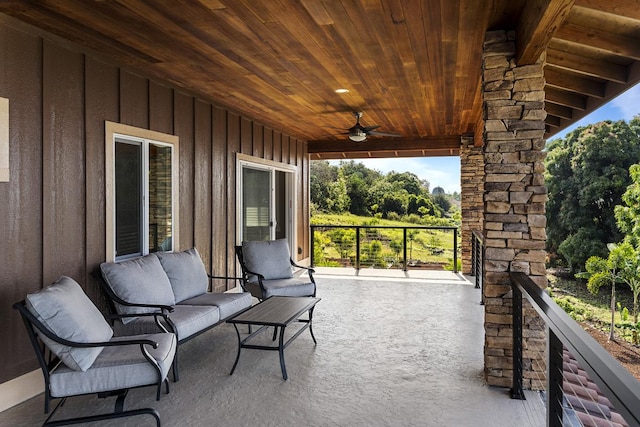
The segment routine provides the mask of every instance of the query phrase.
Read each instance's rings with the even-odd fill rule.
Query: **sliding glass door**
[[[239,175],[238,210],[239,218],[238,242],[253,240],[287,239],[291,248],[295,248],[295,219],[294,210],[295,202],[293,198],[294,188],[295,166],[288,165],[265,161],[259,158],[254,161],[247,160],[248,156],[243,156],[243,160],[239,160],[238,165]]]

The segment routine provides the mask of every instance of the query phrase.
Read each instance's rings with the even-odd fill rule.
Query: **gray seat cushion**
[[[156,304],[171,306],[175,304],[175,297],[168,277],[155,253],[138,258],[118,263],[102,263],[100,267],[105,281],[115,294],[123,300],[131,303]],[[156,311],[152,308],[133,307],[116,304],[116,308],[120,314],[146,313]],[[133,321],[135,317],[122,320],[126,323]]]
[[[253,301],[250,293],[246,292],[240,293],[206,293],[183,301],[178,305],[194,305],[215,306],[219,308],[220,319],[225,319],[251,306]]]
[[[39,292],[26,295],[26,305],[29,311],[55,335],[66,340],[82,343],[108,342],[114,333],[100,312],[86,295],[78,283],[67,276],[63,276],[53,284]],[[102,351],[104,347],[86,348],[69,347],[58,343],[41,334],[38,334],[46,346],[55,354],[72,370],[85,371],[91,367],[95,360]]]
[[[290,252],[288,244],[285,239],[279,239],[270,241],[244,241],[242,244],[242,250],[243,260],[247,268],[251,271],[263,275],[266,280],[292,278],[293,276],[290,260]]]
[[[259,284],[256,282],[249,282],[246,286],[251,294],[258,298],[265,299],[273,295],[284,296],[294,296],[298,297],[303,296],[312,296],[315,292],[315,284],[307,277],[298,277],[290,279],[268,280],[264,280],[263,283],[265,290],[265,295],[261,297],[261,292]]]
[[[180,252],[158,252],[156,254],[161,264],[169,279],[175,298],[175,303],[206,293],[208,289],[208,277],[204,265],[196,248],[192,248],[188,250]]]
[[[176,305],[174,311],[168,316],[176,326],[176,333],[179,341],[183,340],[200,331],[219,322],[220,318],[219,310],[217,306],[206,306]],[[124,324],[118,320],[114,324],[114,330],[117,336],[146,334],[151,333],[158,333],[159,329],[155,322],[153,317],[138,317],[135,321]],[[165,323],[165,327],[170,331],[172,330]]]
[[[50,377],[50,389],[52,397],[61,397],[122,389],[158,383],[158,375],[154,367],[146,360],[141,351],[139,345],[121,346],[105,347],[89,369],[85,372],[74,371],[62,364],[53,370]],[[146,346],[147,351],[160,366],[162,380],[166,379],[169,370],[174,358],[177,342],[174,334],[163,333],[122,338],[114,337],[111,341],[119,341],[133,338],[148,339],[159,343],[158,347],[154,349],[150,346]]]

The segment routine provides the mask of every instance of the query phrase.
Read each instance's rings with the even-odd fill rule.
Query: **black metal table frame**
[[[312,325],[313,313],[315,306],[320,300],[319,298],[305,297],[271,297],[238,314],[232,318],[226,321],[233,324],[238,338],[238,350],[235,362],[230,373],[232,376],[239,361],[242,348],[274,351],[278,351],[283,379],[287,380],[288,376],[286,370],[284,356],[284,349],[303,332],[307,329],[309,329],[314,344],[317,344],[313,331]],[[283,322],[277,322],[245,320],[236,320],[236,318],[249,312],[260,305],[268,302],[272,298],[301,298],[310,300],[308,304],[296,312]],[[249,344],[246,343],[271,325],[275,328],[273,336],[274,342],[280,329],[278,346],[273,346]],[[286,327],[295,321],[306,324],[302,328],[284,342],[284,338]],[[256,331],[252,332],[246,337],[242,340],[237,324],[245,324],[250,326],[261,326]],[[309,319],[298,319],[304,312],[308,312]]]

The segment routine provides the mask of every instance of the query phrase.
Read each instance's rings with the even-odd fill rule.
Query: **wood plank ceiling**
[[[514,30],[518,36],[518,64],[532,63],[546,50],[546,84],[547,136],[552,136],[640,80],[640,2],[636,0],[208,0],[177,1],[111,0],[61,0],[23,1],[7,0],[0,2],[1,12],[70,41],[152,78],[158,78],[309,143],[312,158],[346,158],[439,155],[458,155],[461,134],[473,134],[481,117],[481,50],[485,31],[495,29]],[[344,132],[355,123],[355,111],[363,111],[362,125],[380,125],[379,131],[402,134],[401,138],[370,137],[363,143],[350,142]],[[345,94],[334,93],[339,87],[350,90]]]

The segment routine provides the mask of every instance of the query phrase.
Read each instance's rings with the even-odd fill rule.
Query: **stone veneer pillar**
[[[461,230],[461,250],[462,270],[464,274],[470,274],[472,269],[471,262],[471,257],[472,231],[475,230],[483,231],[483,215],[484,207],[483,203],[484,183],[484,163],[482,146],[474,146],[474,141],[473,137],[463,136],[461,139],[460,158],[461,164],[461,215],[462,219]]]
[[[545,214],[546,190],[544,183],[544,131],[545,127],[543,59],[533,65],[517,66],[515,62],[515,36],[513,32],[493,31],[486,34],[483,52],[483,68],[484,170],[485,174],[484,201],[485,267],[484,291],[485,305],[485,375],[488,384],[507,387],[512,386],[512,296],[509,272],[523,272],[544,289],[547,285],[545,262],[546,221]],[[524,300],[523,330],[524,388],[544,389],[546,341],[544,323]]]

